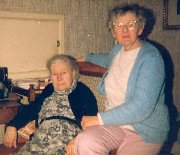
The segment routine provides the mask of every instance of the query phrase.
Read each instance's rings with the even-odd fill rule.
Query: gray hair
[[[79,66],[76,61],[75,58],[72,57],[68,55],[60,54],[56,54],[58,55],[55,55],[48,60],[46,65],[48,70],[49,70],[50,73],[51,71],[51,66],[54,64],[64,62],[68,64],[71,69],[75,71],[75,80],[78,80],[79,78],[79,74],[80,76],[79,71]]]
[[[145,14],[146,10],[145,8],[140,6],[137,4],[122,4],[124,5],[114,7],[114,8],[109,11],[108,18],[108,26],[109,30],[113,30],[114,29],[114,25],[113,24],[118,17],[127,13],[128,12],[130,12],[134,14],[138,19],[138,22],[142,25],[140,26],[144,26],[146,23],[146,16]]]

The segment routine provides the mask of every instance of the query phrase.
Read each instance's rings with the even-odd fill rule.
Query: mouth
[[[124,39],[129,39],[131,37],[129,35],[125,35],[121,37]]]
[[[58,85],[63,85],[65,83],[61,82],[59,83],[56,84]]]

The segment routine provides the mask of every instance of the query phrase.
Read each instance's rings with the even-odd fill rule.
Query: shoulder
[[[143,40],[142,45],[140,49],[139,55],[141,55],[144,59],[152,61],[154,60],[155,61],[163,62],[163,59],[161,54],[159,50],[152,44],[146,41],[144,41]]]
[[[79,92],[80,91],[80,92],[84,92],[84,93],[88,91],[88,92],[91,92],[90,88],[89,87],[83,83],[79,81],[77,82],[77,86],[76,88],[75,91]],[[85,92],[84,91],[85,91]]]
[[[47,85],[43,90],[40,96],[41,98],[45,98],[51,95],[54,91],[54,87],[53,87],[52,83],[51,83]]]
[[[119,52],[122,47],[122,45],[121,45],[117,43],[117,44],[114,45],[111,51],[111,53],[115,53]]]
[[[149,42],[145,41],[142,42],[141,50],[145,51],[143,52],[149,55],[153,55],[160,56],[160,52],[159,51],[154,45]]]
[[[95,98],[94,94],[93,93],[88,86],[87,86],[83,83],[78,81],[77,83],[77,87],[73,90],[71,94],[69,94],[70,99],[71,98],[75,98],[76,100],[80,99],[83,100],[81,99]]]
[[[47,85],[43,91],[44,92],[49,92],[47,91],[51,92],[54,91],[54,88],[52,83],[51,83]]]

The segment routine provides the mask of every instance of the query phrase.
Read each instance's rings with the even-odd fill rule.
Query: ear
[[[140,27],[139,27],[138,31],[138,35],[141,35],[142,34],[144,30],[144,26]]]
[[[73,78],[74,79],[75,79],[76,73],[74,69],[72,74]]]
[[[115,32],[113,28],[111,31],[113,37],[116,38]]]

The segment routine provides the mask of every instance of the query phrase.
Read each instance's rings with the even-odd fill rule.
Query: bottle
[[[35,95],[36,97],[35,91],[34,84],[30,84],[29,86],[31,87],[28,89],[28,101],[31,102],[35,100]]]

